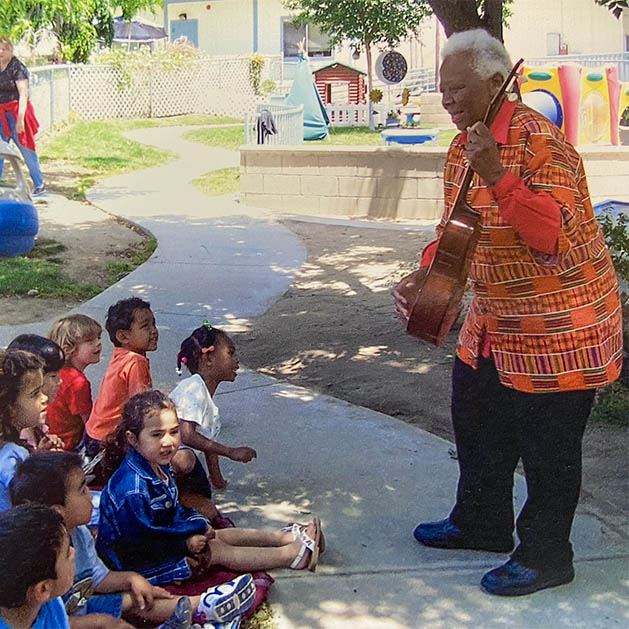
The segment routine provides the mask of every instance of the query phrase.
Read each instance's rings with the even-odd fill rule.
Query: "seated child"
[[[63,440],[65,450],[75,450],[83,437],[85,426],[92,409],[92,399],[90,383],[84,373],[86,366],[99,363],[102,346],[101,341],[102,328],[99,323],[90,317],[82,314],[74,314],[59,319],[52,327],[49,333],[49,338],[61,347],[65,355],[65,363],[60,371],[61,385],[57,394],[49,403],[47,410],[48,424],[51,430]]]
[[[150,389],[152,385],[149,361],[146,357],[146,352],[157,350],[158,332],[149,303],[137,297],[133,297],[117,302],[109,308],[105,325],[114,348],[113,354],[85,428],[84,443],[88,456],[94,457],[100,449],[100,442],[118,427],[123,407],[128,399],[137,393]]]
[[[42,391],[47,396],[49,405],[54,399],[61,385],[60,371],[65,361],[64,351],[55,342],[45,337],[34,334],[22,334],[13,339],[7,348],[28,351],[42,358],[44,362]],[[50,425],[46,422],[32,429],[27,429],[21,434],[21,438],[28,442],[32,447],[36,447],[45,435],[47,439],[42,443],[42,447],[63,448],[64,444],[62,439],[55,430],[50,429]]]
[[[45,413],[47,398],[43,391],[43,371],[44,361],[32,353],[19,350],[0,351],[0,512],[10,508],[9,491],[9,484],[14,475],[17,463],[26,459],[29,455],[29,445],[20,439],[20,433],[25,429],[36,428],[45,422]]]
[[[247,585],[252,586],[250,577],[241,579],[242,585],[229,588],[211,588],[202,595],[181,601],[162,588],[151,585],[146,579],[136,572],[110,571],[97,556],[93,538],[86,526],[92,513],[92,504],[78,454],[69,452],[43,452],[34,454],[19,466],[11,486],[11,496],[14,505],[30,502],[38,502],[52,507],[62,515],[75,549],[75,575],[73,584],[63,596],[72,629],[121,626],[112,622],[114,618],[139,618],[155,623],[166,621],[165,627],[169,629],[190,627],[194,611],[202,619],[217,621],[238,608],[237,594]]]
[[[41,505],[24,505],[0,513],[0,601],[0,629],[69,629],[68,619],[60,596],[71,587],[74,574],[74,550],[62,518],[55,510]]]
[[[180,424],[181,443],[194,449],[201,460],[205,460],[212,485],[219,490],[227,485],[220,470],[218,456],[224,456],[236,461],[247,463],[258,455],[251,447],[231,447],[220,444],[216,440],[220,430],[219,410],[212,399],[220,382],[236,380],[239,362],[234,342],[226,333],[205,321],[202,326],[194,330],[191,335],[182,342],[177,358],[177,369],[179,374],[183,363],[192,375],[179,383],[169,396],[175,404]],[[174,457],[173,466],[177,474],[194,473],[194,468],[200,468],[194,453],[191,449],[181,449]],[[182,504],[199,509],[198,505],[190,502],[190,491],[185,477],[179,482]]]
[[[110,478],[101,495],[99,529],[97,548],[100,555],[113,569],[138,571],[155,585],[204,576],[210,567],[219,566],[237,572],[257,571],[280,567],[315,570],[320,552],[321,526],[318,517],[307,525],[287,530],[272,531],[232,528],[213,530],[206,519],[194,510],[181,506],[178,501],[178,491],[169,465],[179,446],[179,426],[173,402],[160,391],[150,391],[133,396],[125,406],[121,422],[115,434],[107,439],[104,462],[105,471],[109,472],[119,466]]]

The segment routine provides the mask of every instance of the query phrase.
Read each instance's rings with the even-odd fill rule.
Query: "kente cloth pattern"
[[[456,355],[474,368],[485,344],[489,342],[501,383],[524,392],[568,391],[599,387],[618,378],[622,364],[622,316],[616,275],[601,231],[594,215],[582,160],[557,127],[535,111],[520,103],[515,108],[499,148],[501,162],[507,172],[522,179],[530,190],[549,194],[560,206],[561,222],[556,255],[542,253],[528,246],[515,230],[501,215],[495,196],[476,173],[467,196],[468,203],[482,213],[480,240],[473,259],[470,275],[474,296],[459,336]],[[439,234],[452,210],[465,170],[464,137],[461,133],[453,141],[448,153],[444,174],[444,216],[438,229]]]

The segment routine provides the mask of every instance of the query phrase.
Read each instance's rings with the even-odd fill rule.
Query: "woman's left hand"
[[[20,134],[24,133],[25,129],[25,126],[24,119],[18,119],[16,123],[16,131],[19,135]]]

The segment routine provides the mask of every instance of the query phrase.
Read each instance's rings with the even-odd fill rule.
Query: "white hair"
[[[470,64],[473,70],[483,79],[488,79],[498,72],[505,80],[512,68],[512,62],[503,44],[497,39],[493,37],[484,29],[479,28],[451,34],[444,46],[442,53],[442,61],[451,55],[465,54],[470,56]]]

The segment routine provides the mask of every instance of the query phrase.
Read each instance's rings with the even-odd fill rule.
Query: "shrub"
[[[273,80],[267,79],[261,83],[260,90],[262,94],[266,95],[272,93],[276,88],[276,84]]]
[[[255,53],[250,57],[248,65],[250,84],[255,94],[259,96],[262,93],[260,89],[262,70],[265,64],[265,60],[261,54]]]
[[[410,92],[409,88],[405,88],[402,90],[401,101],[403,106],[407,105],[410,99]]]

